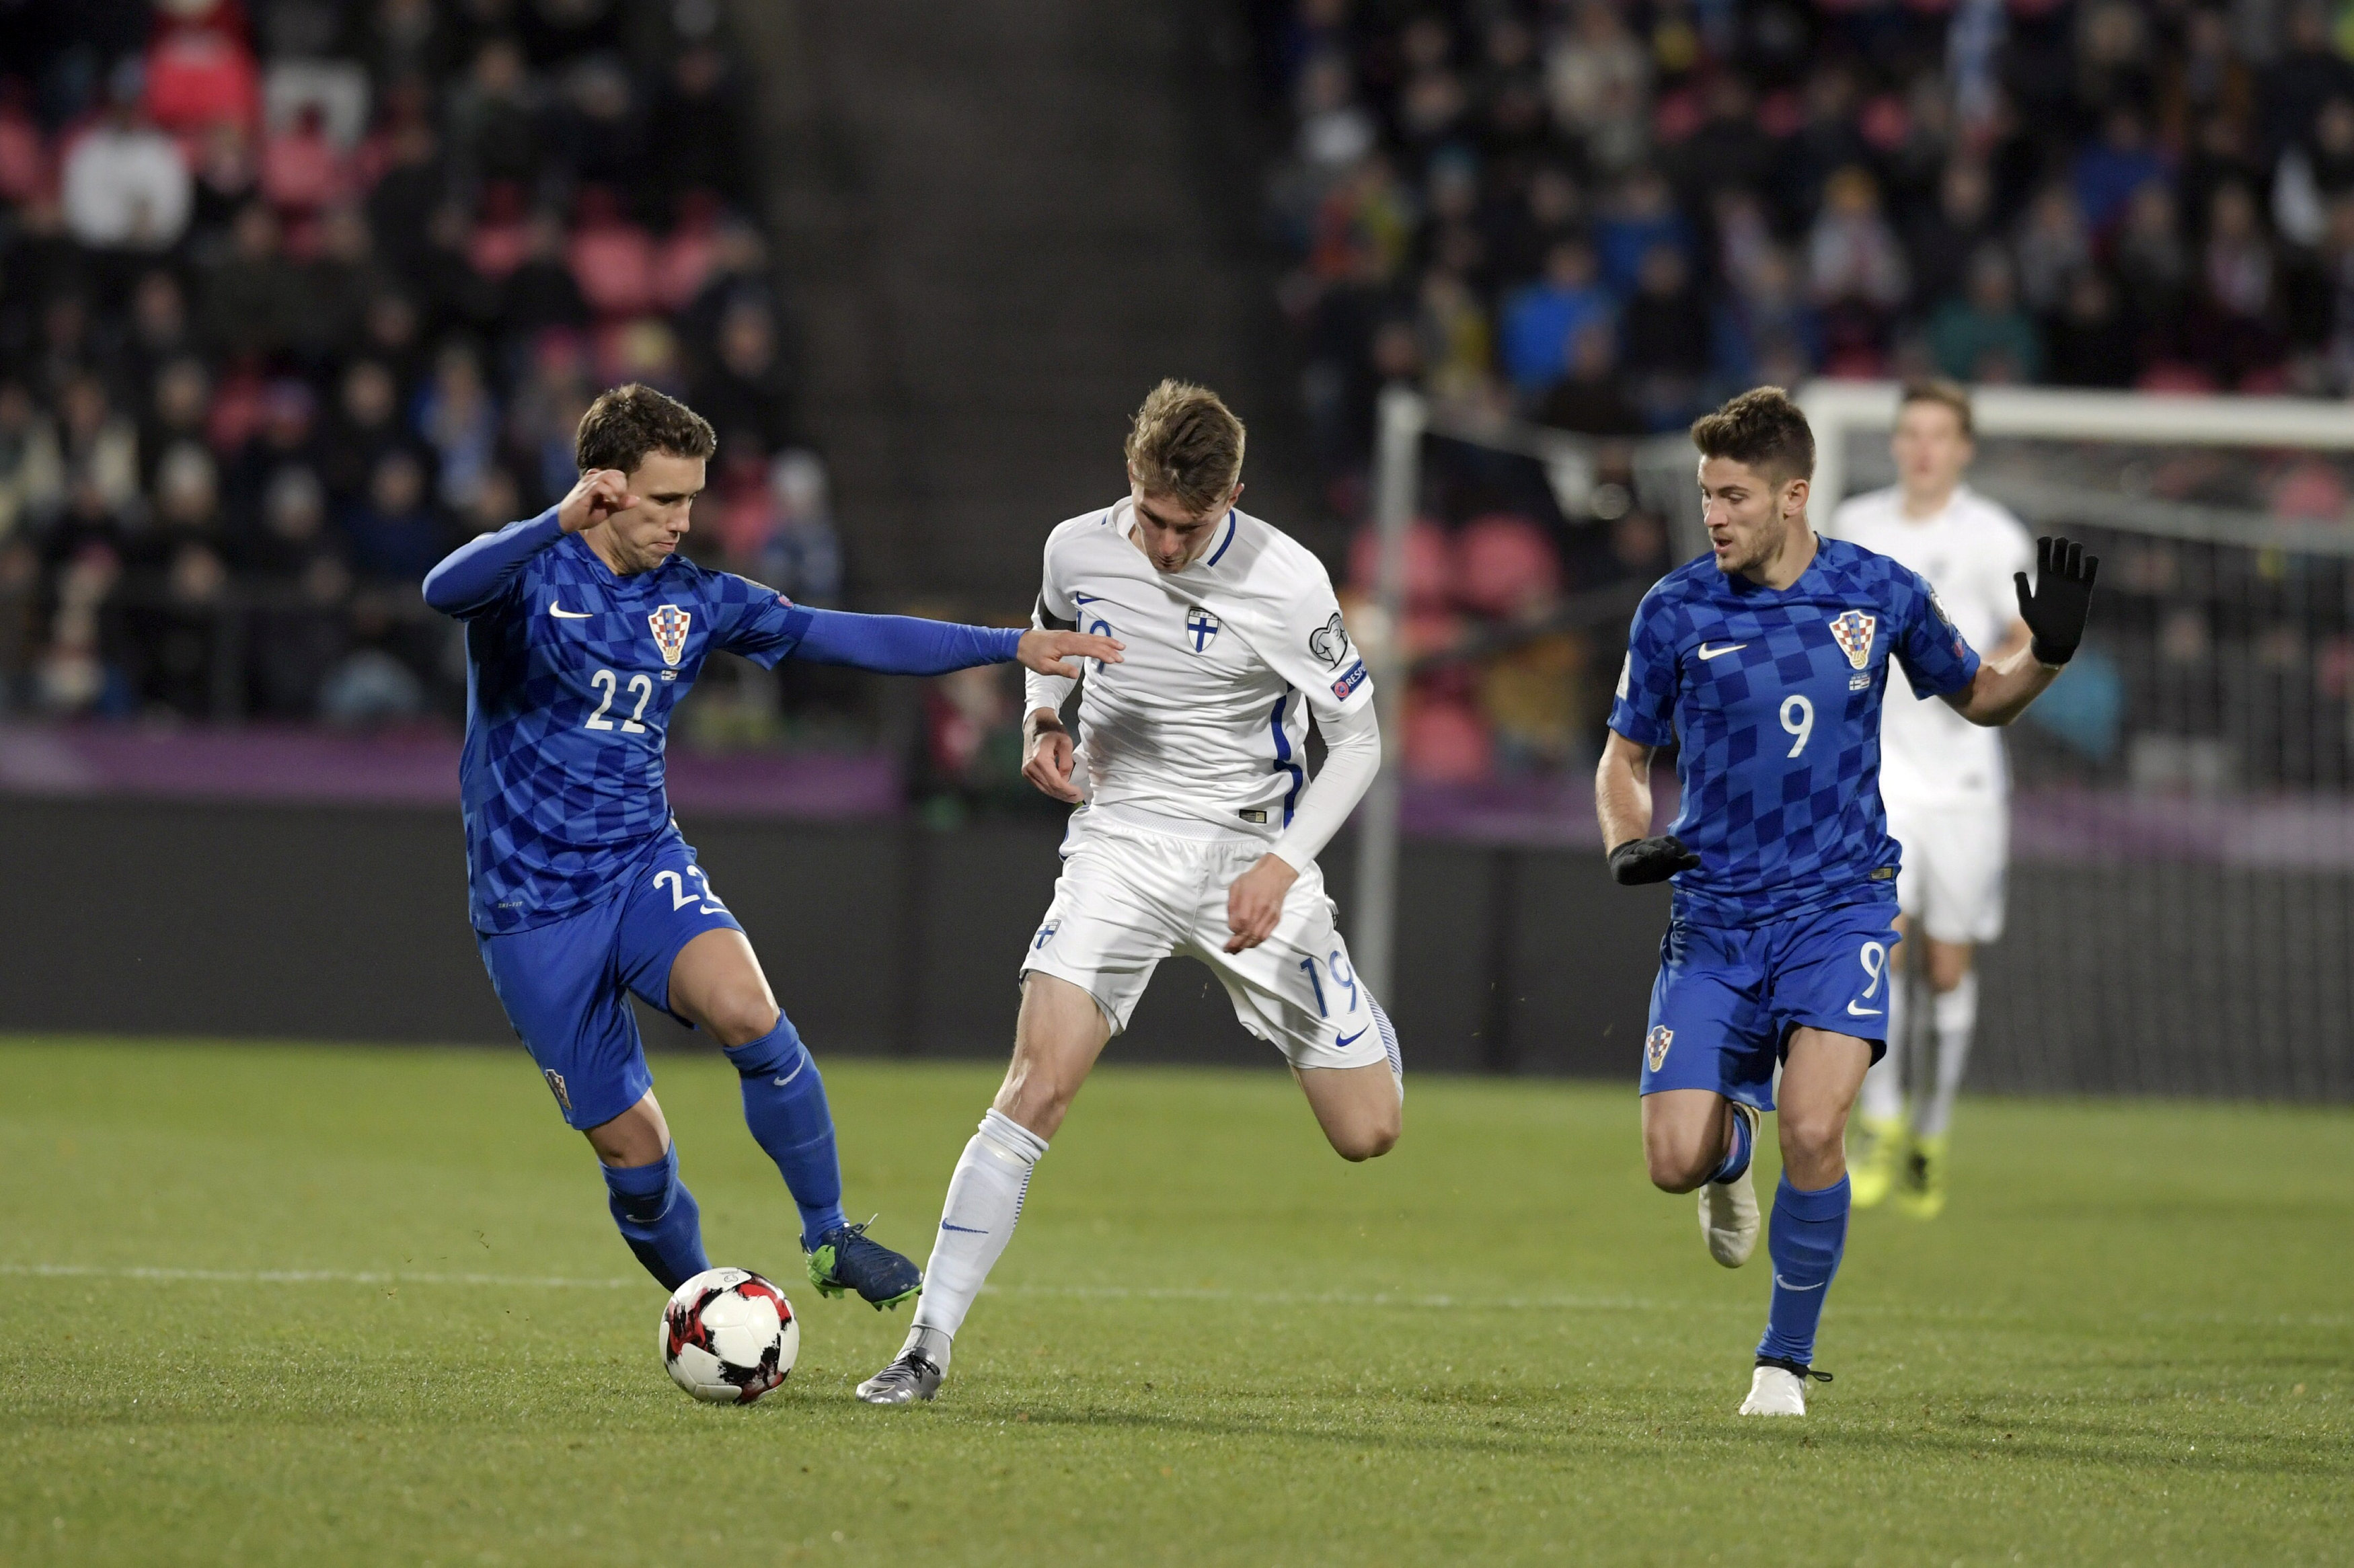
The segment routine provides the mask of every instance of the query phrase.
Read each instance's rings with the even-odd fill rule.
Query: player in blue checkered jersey
[[[2031,645],[1991,663],[1973,652],[1915,572],[1859,546],[1815,535],[1806,516],[1815,444],[1802,412],[1776,387],[1740,395],[1691,427],[1712,552],[1662,578],[1638,609],[1596,781],[1597,807],[1614,878],[1625,885],[1673,879],[1673,910],[1652,995],[1641,1082],[1643,1134],[1650,1179],[1671,1193],[1699,1190],[1701,1224],[1712,1255],[1729,1267],[1748,1260],[1761,1225],[1748,1170],[1761,1112],[1776,1109],[1783,1164],[1768,1244],[1775,1282],[1744,1414],[1803,1414],[1816,1331],[1843,1248],[1849,1206],[1844,1125],[1868,1067],[1882,1053],[1900,849],[1888,836],[1878,789],[1881,708],[1893,658],[1919,696],[1939,695],[1973,724],[2008,725],[2057,676],[2083,637],[2096,563],[2062,539],[2040,541],[2039,582],[2015,581]],[[1668,833],[1650,837],[1652,754],[1675,744],[1682,808]]]
[[[778,1166],[796,1203],[811,1280],[828,1296],[852,1291],[881,1308],[918,1294],[921,1271],[845,1220],[833,1127],[818,1068],[775,999],[743,930],[718,896],[670,816],[663,753],[669,717],[713,651],[733,652],[768,668],[784,658],[922,675],[1016,659],[1039,673],[1076,674],[1076,657],[1120,660],[1118,641],[1070,632],[989,629],[811,609],[743,577],[705,569],[677,553],[716,442],[711,426],[683,405],[645,387],[624,386],[598,397],[577,431],[579,482],[556,508],[460,547],[425,578],[426,601],[466,623],[470,705],[461,773],[473,928],[495,991],[570,1126],[584,1132],[602,1163],[614,1220],[642,1265],[669,1290],[706,1267],[695,1202],[683,1182],[628,999],[632,993],[716,1038],[739,1074],[746,1122]]]

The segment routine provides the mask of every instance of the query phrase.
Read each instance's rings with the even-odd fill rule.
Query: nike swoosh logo
[[[964,1234],[989,1234],[986,1230],[957,1225],[942,1221],[940,1229],[958,1232]]]
[[[1336,1039],[1336,1047],[1345,1047],[1363,1035],[1366,1032],[1366,1028],[1361,1028],[1356,1033],[1340,1037]]]
[[[1776,1273],[1774,1277],[1775,1285],[1781,1288],[1795,1291],[1809,1291],[1822,1289],[1828,1282],[1819,1282],[1811,1286],[1798,1286],[1787,1281]]]
[[[1859,1017],[1868,1017],[1880,1016],[1882,1010],[1860,1008],[1852,1000],[1847,1006],[1847,1012],[1850,1015]]]
[[[1705,643],[1702,644],[1697,651],[1698,657],[1704,662],[1746,647],[1748,645],[1744,642],[1712,647]]]
[[[557,601],[552,599],[548,608],[551,616],[560,619],[591,619],[592,612],[570,611],[562,609]]]

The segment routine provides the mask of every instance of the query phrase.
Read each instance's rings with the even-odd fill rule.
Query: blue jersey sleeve
[[[771,668],[801,647],[814,611],[797,605],[772,588],[737,575],[714,573],[707,578],[713,624],[713,646],[742,656],[763,668]]]
[[[1672,744],[1676,738],[1673,724],[1678,676],[1673,609],[1656,590],[1638,606],[1630,630],[1628,645],[1607,726],[1630,741],[1652,747]]]
[[[1895,650],[1916,697],[1945,696],[1967,688],[1974,679],[1981,662],[1956,628],[1925,578],[1906,568],[1898,578],[1899,630]]]
[[[715,573],[709,590],[714,619],[714,645],[769,668],[790,655],[809,662],[854,667],[884,673],[931,675],[1012,659],[1023,631],[968,626],[908,617],[865,615],[795,605],[776,591],[741,577]]]
[[[433,609],[461,619],[469,618],[490,607],[504,593],[531,558],[564,536],[555,507],[536,516],[477,537],[451,553],[428,574],[423,584],[423,598]]]
[[[978,665],[1007,662],[1014,657],[1023,629],[982,628],[907,617],[864,615],[827,610],[802,610],[812,619],[798,650],[800,657],[813,662],[853,666],[886,673],[934,675]]]

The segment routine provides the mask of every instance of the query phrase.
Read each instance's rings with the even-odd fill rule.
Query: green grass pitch
[[[799,1371],[755,1408],[698,1406],[671,1386],[652,1344],[661,1296],[612,1233],[591,1162],[520,1054],[15,1040],[0,1059],[0,1563],[2308,1563],[2354,1560],[2354,1115],[2212,1106],[1971,1101],[1959,1118],[1953,1203],[1937,1223],[1859,1214],[1819,1353],[1838,1376],[1803,1422],[1735,1421],[1768,1286],[1765,1260],[1731,1274],[1707,1261],[1689,1200],[1656,1194],[1642,1180],[1632,1087],[1416,1079],[1400,1150],[1363,1168],[1333,1159],[1282,1074],[1105,1068],[1042,1164],[1017,1239],[968,1325],[940,1403],[896,1412],[858,1406],[850,1387],[895,1351],[907,1319],[817,1297],[801,1279],[781,1187],[740,1126],[732,1075],[717,1061],[664,1058],[657,1071],[714,1255],[785,1282],[805,1325]],[[921,1257],[950,1166],[995,1081],[988,1068],[833,1062],[827,1066],[856,1213],[882,1210],[878,1234]]]

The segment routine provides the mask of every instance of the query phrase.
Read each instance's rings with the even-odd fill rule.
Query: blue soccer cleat
[[[825,1233],[807,1256],[810,1281],[825,1296],[837,1297],[852,1291],[878,1309],[896,1307],[920,1295],[923,1280],[922,1272],[910,1259],[875,1242],[864,1234],[870,1222],[843,1225]]]

